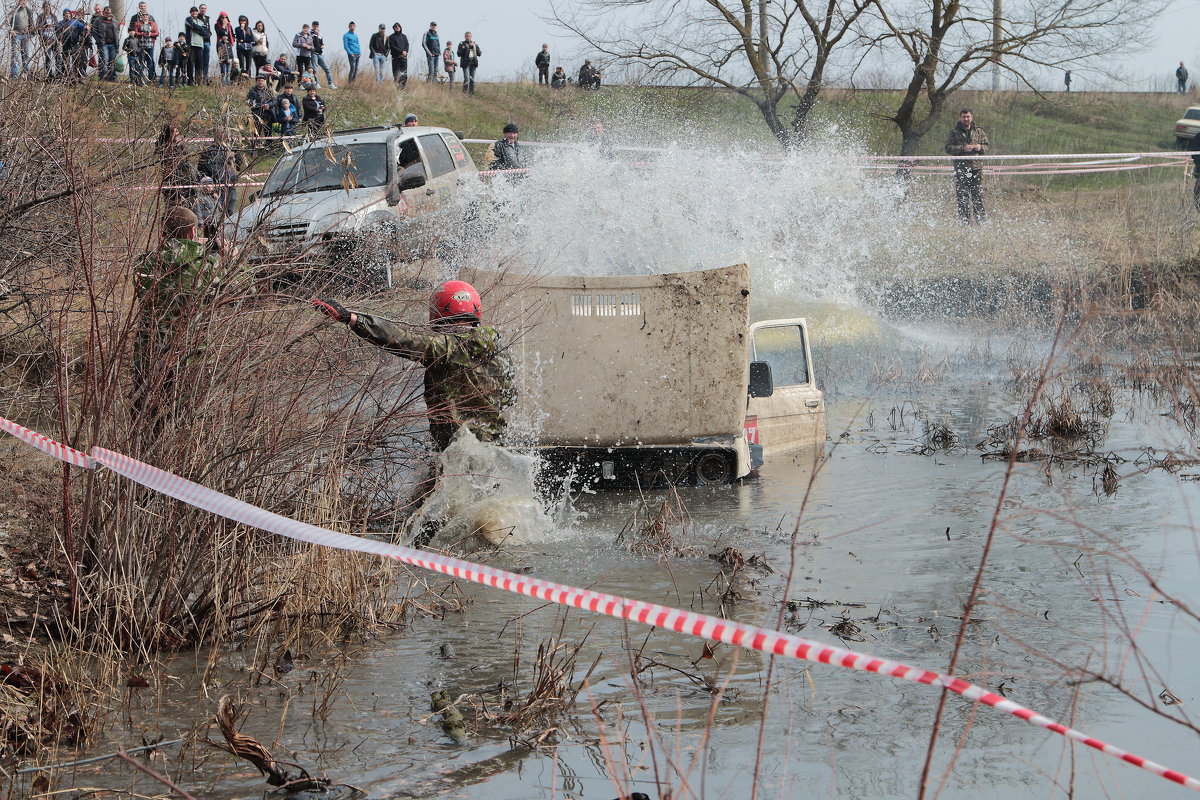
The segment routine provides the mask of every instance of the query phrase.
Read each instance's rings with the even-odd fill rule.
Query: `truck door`
[[[756,430],[757,442],[767,454],[826,440],[823,394],[815,385],[805,319],[785,319],[764,321],[752,324],[750,330],[750,360],[764,362],[770,366],[773,390],[769,397],[748,397],[747,430]]]

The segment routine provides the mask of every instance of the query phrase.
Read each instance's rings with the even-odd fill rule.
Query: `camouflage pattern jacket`
[[[465,424],[480,441],[495,441],[503,435],[506,423],[500,414],[516,399],[512,367],[500,344],[500,335],[495,328],[485,326],[458,328],[442,333],[420,333],[371,315],[355,312],[356,320],[350,329],[357,335],[397,355],[420,363],[424,368],[425,401],[430,419],[430,433],[439,451],[445,449],[459,427]]]
[[[145,258],[138,274],[139,293],[150,317],[161,322],[166,322],[179,315],[186,306],[208,295],[215,294],[219,287],[217,272],[218,262],[215,256],[207,252],[202,243],[188,239],[167,239],[159,249]]]
[[[945,152],[949,155],[961,156],[968,155],[963,149],[963,145],[978,144],[983,146],[982,150],[977,153],[984,156],[990,151],[990,143],[986,134],[981,128],[974,124],[968,129],[963,129],[960,124],[956,124],[951,130],[945,142]],[[969,170],[979,171],[983,169],[983,162],[975,159],[968,160],[963,159],[954,161],[954,167],[956,171]]]

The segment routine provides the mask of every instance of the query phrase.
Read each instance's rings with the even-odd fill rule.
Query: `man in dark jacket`
[[[1175,72],[1177,83],[1177,93],[1182,95],[1187,93],[1189,73],[1185,66],[1185,64],[1182,60]]]
[[[953,161],[956,198],[960,223],[970,223],[973,210],[975,223],[982,222],[985,218],[982,190],[983,161],[977,159],[957,158]],[[957,124],[951,130],[945,142],[945,152],[952,156],[986,155],[990,149],[990,143],[984,131],[973,123],[973,112],[969,109],[962,109]]]
[[[374,67],[376,83],[382,83],[384,79],[384,72],[388,57],[388,39],[385,26],[380,24],[376,33],[369,38],[369,56]]]
[[[393,80],[402,87],[406,86],[407,80],[407,74],[409,42],[408,37],[404,34],[400,23],[396,22],[393,26],[393,31],[387,40],[388,50],[391,60]]]
[[[535,57],[535,65],[538,71],[538,81],[539,85],[543,84],[548,86],[550,82],[549,76],[550,60],[549,48],[548,44],[543,44],[541,49]]]
[[[509,122],[503,129],[503,138],[496,141],[489,147],[488,170],[517,170],[526,168],[525,158],[518,141],[519,133],[518,125]]]
[[[441,57],[441,45],[436,22],[431,22],[428,30],[423,34],[422,44],[427,63],[427,81],[434,82],[438,73],[438,62]]]
[[[319,97],[316,87],[310,85],[306,90],[306,95],[302,102],[302,122],[314,134],[319,132],[325,126],[325,113],[326,107],[324,101]]]
[[[271,135],[275,114],[275,95],[267,85],[267,77],[260,73],[255,80],[255,86],[247,92],[246,102],[254,118],[257,135],[263,137]]]
[[[117,53],[120,40],[120,22],[113,16],[111,7],[105,5],[100,16],[92,20],[92,34],[96,47],[98,58],[98,69],[100,80],[114,82]]]
[[[474,96],[475,90],[475,76],[481,54],[481,50],[469,31],[464,34],[464,39],[459,45],[457,51],[460,66],[463,73],[463,92]]]
[[[578,72],[577,81],[578,88],[590,90],[599,88],[601,84],[601,74],[592,64],[590,60],[586,60]]]
[[[336,89],[329,68],[328,63],[324,57],[324,42],[319,30],[319,21],[313,21],[311,28],[312,40],[313,77],[316,84],[317,80],[317,70],[321,69],[325,75],[326,81],[326,87],[330,89]]]

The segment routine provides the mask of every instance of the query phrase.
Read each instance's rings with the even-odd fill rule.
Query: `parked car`
[[[1200,106],[1191,106],[1185,112],[1184,116],[1175,122],[1174,131],[1177,148],[1182,149],[1190,149],[1194,137],[1200,130]]]
[[[457,135],[449,130],[433,127],[384,126],[335,132],[331,138],[315,141],[281,156],[259,192],[228,224],[225,234],[246,250],[251,263],[278,267],[281,273],[293,274],[309,268],[337,271],[346,281],[377,289],[393,286],[395,263],[427,254],[436,244],[439,235],[454,228],[460,193],[478,191],[477,168]]]

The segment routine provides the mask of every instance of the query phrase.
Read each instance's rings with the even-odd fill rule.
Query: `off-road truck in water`
[[[505,334],[517,373],[519,400],[508,412],[510,438],[522,439],[545,460],[573,472],[577,482],[612,487],[728,483],[746,475],[762,463],[764,455],[825,441],[824,398],[815,381],[805,319],[793,318],[749,322],[750,272],[744,264],[725,268],[671,274],[618,277],[536,277],[473,270],[462,275],[483,293],[488,316]]]
[[[332,270],[347,282],[378,289],[392,286],[396,264],[428,254],[442,236],[457,232],[460,193],[477,191],[479,173],[457,134],[443,128],[386,126],[342,131],[284,154],[274,166],[261,191],[227,225],[226,236],[234,239],[254,263],[267,265],[285,275],[299,275],[310,269]]]

